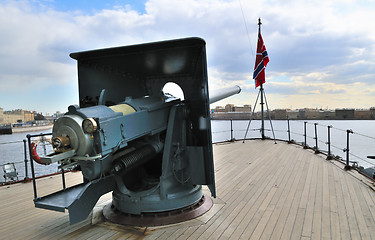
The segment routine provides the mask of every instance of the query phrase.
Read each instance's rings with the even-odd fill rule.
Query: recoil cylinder
[[[152,158],[158,153],[152,145],[145,145],[130,153],[116,159],[112,171],[114,173],[122,172],[126,172],[146,162]]]

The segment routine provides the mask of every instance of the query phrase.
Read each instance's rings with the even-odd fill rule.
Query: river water
[[[345,160],[347,155],[343,151],[346,147],[347,135],[346,130],[351,129],[354,133],[350,135],[350,161],[356,161],[362,166],[366,168],[375,165],[375,161],[366,157],[370,155],[375,156],[375,121],[369,120],[320,120],[318,121],[310,121],[306,124],[307,144],[313,148],[315,145],[315,128],[314,123],[317,123],[318,147],[319,150],[328,151],[327,147],[328,125],[334,126],[331,129],[331,148],[332,154],[340,156]],[[17,170],[19,179],[25,178],[24,147],[23,141],[27,134],[36,134],[40,132],[32,132],[30,133],[17,133],[10,135],[0,135],[0,182],[4,181],[2,165],[9,162],[14,162]],[[212,138],[213,142],[225,141],[231,139],[231,121],[212,120],[211,122],[212,128]],[[300,143],[304,142],[304,121],[290,121],[291,139]],[[276,139],[288,140],[288,128],[287,121],[281,120],[273,120],[272,123]],[[244,138],[249,121],[232,121],[233,138],[240,139]],[[34,164],[37,176],[57,172],[58,170],[56,163],[48,166]],[[260,131],[261,121],[257,120],[253,120],[250,125],[247,138],[261,138]],[[265,124],[265,135],[273,139],[273,134],[271,130],[270,122],[266,119]],[[44,154],[44,148],[39,142],[38,151],[39,156]],[[46,144],[46,154],[52,152],[52,147]],[[30,165],[28,162],[28,177],[31,177]],[[50,129],[40,133],[47,133],[52,131]],[[41,140],[37,138],[33,140]]]
[[[14,133],[10,135],[0,135],[0,182],[4,182],[3,164],[10,163],[14,163],[17,171],[19,180],[25,179],[25,157],[24,144],[23,140],[27,140],[26,135],[28,134],[35,135],[41,133],[50,133],[51,129],[43,131],[39,132],[30,132]],[[58,172],[57,163],[46,166],[34,163],[35,172],[37,176]],[[48,154],[52,152],[52,146],[46,142],[45,147],[46,151],[44,151],[44,146],[40,142],[37,151],[40,156],[44,154],[44,153]],[[32,177],[31,176],[30,162],[28,160],[28,177]],[[38,142],[42,139],[38,138],[31,139]],[[26,148],[27,154],[26,158],[29,159],[28,148]]]
[[[328,151],[328,126],[333,126],[330,130],[331,154],[339,156],[346,160],[346,153],[342,150],[347,147],[347,130],[351,129],[354,133],[349,135],[349,144],[350,161],[357,161],[359,165],[367,168],[375,165],[375,160],[366,158],[369,156],[375,156],[375,120],[319,120],[313,121],[309,120],[306,125],[306,142],[308,146],[315,147],[315,127],[314,123],[317,123],[318,149],[324,151]],[[229,140],[231,137],[231,125],[230,121],[217,121],[212,121],[212,138],[214,142]],[[290,138],[296,142],[300,143],[304,143],[305,139],[304,134],[304,121],[290,120]],[[288,140],[288,123],[284,120],[273,120],[272,123],[276,139]],[[233,137],[236,139],[243,139],[245,135],[249,121],[233,121],[232,125],[233,131]],[[252,120],[250,125],[247,138],[261,138],[260,132],[261,121],[257,120]],[[273,139],[273,134],[271,130],[271,125],[269,120],[265,120],[265,135]]]

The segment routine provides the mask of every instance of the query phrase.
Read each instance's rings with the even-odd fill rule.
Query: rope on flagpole
[[[249,44],[251,49],[251,53],[253,57],[253,61],[255,59],[254,52],[252,47],[251,40],[247,25],[245,16],[241,2],[241,0],[239,0],[239,2],[243,18],[244,23],[246,30],[248,38]]]

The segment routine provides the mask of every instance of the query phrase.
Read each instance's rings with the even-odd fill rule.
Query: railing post
[[[230,141],[234,141],[233,134],[233,122],[232,124],[233,120],[231,119],[230,118],[231,130],[231,137]]]
[[[65,177],[64,170],[65,169],[61,168],[62,178],[63,190],[67,189],[66,188]]]
[[[327,125],[328,131],[328,140],[326,144],[328,145],[328,155],[326,159],[329,160],[333,159],[332,158],[331,151],[331,140],[330,135],[331,137],[330,133],[330,129],[333,127],[329,125],[328,127]]]
[[[45,136],[43,136],[45,135],[41,136],[41,140],[44,151],[44,155],[47,155],[46,146],[45,142],[46,140]]]
[[[37,199],[37,194],[36,183],[34,167],[32,157],[31,140],[31,135],[29,134],[26,136],[28,140],[29,155],[30,157],[30,163],[33,183],[34,199]]]
[[[307,138],[306,127],[307,123],[305,120],[304,125],[304,149],[307,149]]]
[[[290,130],[290,125],[289,118],[287,117],[288,131],[287,130],[288,134],[288,143],[291,143]]]
[[[317,131],[317,127],[318,123],[314,123],[315,133],[315,138],[314,136],[315,142],[315,154],[318,154],[319,153],[318,146],[318,140]]]
[[[24,148],[24,155],[25,159],[24,157],[25,167],[25,179],[23,180],[27,180],[28,178],[28,170],[27,161],[28,163],[27,154],[27,145],[26,147],[27,143],[25,142],[28,142],[24,139],[23,138]]]
[[[349,161],[349,152],[350,152],[349,148],[350,146],[349,141],[349,137],[350,133],[352,133],[354,132],[350,129],[349,129],[345,132],[347,132],[347,145],[346,149],[342,150],[345,152],[346,152],[346,164],[344,168],[346,170],[352,169],[351,168]]]

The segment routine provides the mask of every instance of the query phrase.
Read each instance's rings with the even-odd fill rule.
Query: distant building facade
[[[290,119],[300,119],[299,112],[299,110],[290,110],[288,111],[287,112],[287,118]]]
[[[371,112],[368,108],[367,110],[365,109],[356,109],[354,113],[354,118],[357,119],[371,119]]]
[[[271,119],[280,120],[284,120],[288,119],[293,120],[371,120],[371,119],[375,120],[375,107],[368,109],[337,109],[333,110],[325,109],[327,110],[319,109],[307,109],[309,108],[293,110],[289,109],[277,109],[270,111]],[[220,114],[222,112],[221,118],[226,119],[225,114],[234,113],[240,113],[236,106],[230,106],[232,105],[226,107],[226,109],[222,107],[212,111]],[[253,119],[261,119],[261,112],[257,111],[259,112],[254,112]],[[268,120],[268,114],[266,110],[264,113],[264,118]],[[235,110],[236,108],[236,112],[226,112],[226,110]],[[245,112],[252,112],[250,107],[249,111]]]
[[[251,112],[251,105],[242,105],[244,106],[239,107],[241,106],[235,106],[232,108],[233,112]]]
[[[233,104],[227,104],[225,107],[219,106],[213,109],[211,109],[211,112],[215,113],[224,112],[228,113],[229,112],[251,112],[251,105],[236,106]]]
[[[227,104],[225,107],[225,112],[234,112],[235,111],[234,108],[234,104]]]
[[[249,120],[251,115],[251,113],[249,112],[217,112],[211,114],[211,119],[216,120]]]
[[[336,114],[336,119],[342,120],[343,119],[349,120],[350,119],[356,119],[354,118],[355,116],[355,110],[353,109],[337,109],[335,110]]]
[[[288,116],[287,115],[287,110],[285,109],[276,109],[272,111],[271,118],[274,119],[286,120]]]
[[[238,120],[246,120],[250,118],[251,110],[251,105],[236,106],[233,104],[228,104],[224,107],[219,106],[215,107],[217,108],[211,109],[211,117],[212,119],[221,120],[231,120],[229,119]]]
[[[375,107],[368,109],[337,109],[333,110],[327,109],[314,109],[308,108],[292,110],[290,109],[277,109],[270,111],[271,119],[280,120],[284,120],[288,119],[293,120],[371,120],[371,119],[375,120]],[[211,115],[212,119],[249,119],[252,111],[250,105],[236,106],[233,104],[227,104],[225,107],[219,106],[214,109],[211,109]],[[259,112],[254,112],[253,119],[261,119],[261,112],[257,111]],[[264,118],[268,119],[268,114],[266,109],[264,113]]]
[[[0,124],[3,124],[4,120],[3,114],[3,110],[4,109],[0,108]]]
[[[225,112],[225,108],[224,108],[221,106],[217,106],[217,107],[211,110],[211,112],[217,113],[221,112]]]
[[[335,110],[320,110],[320,119],[324,120],[325,119],[335,119],[336,114]]]
[[[3,111],[2,107],[1,109],[0,107],[0,124],[12,124],[19,123],[23,122],[23,123],[27,122],[34,121],[34,113],[32,112],[20,109],[9,111]]]
[[[298,120],[302,120],[306,119],[306,109],[298,109],[296,110],[288,110],[287,113],[287,118],[290,119]]]

